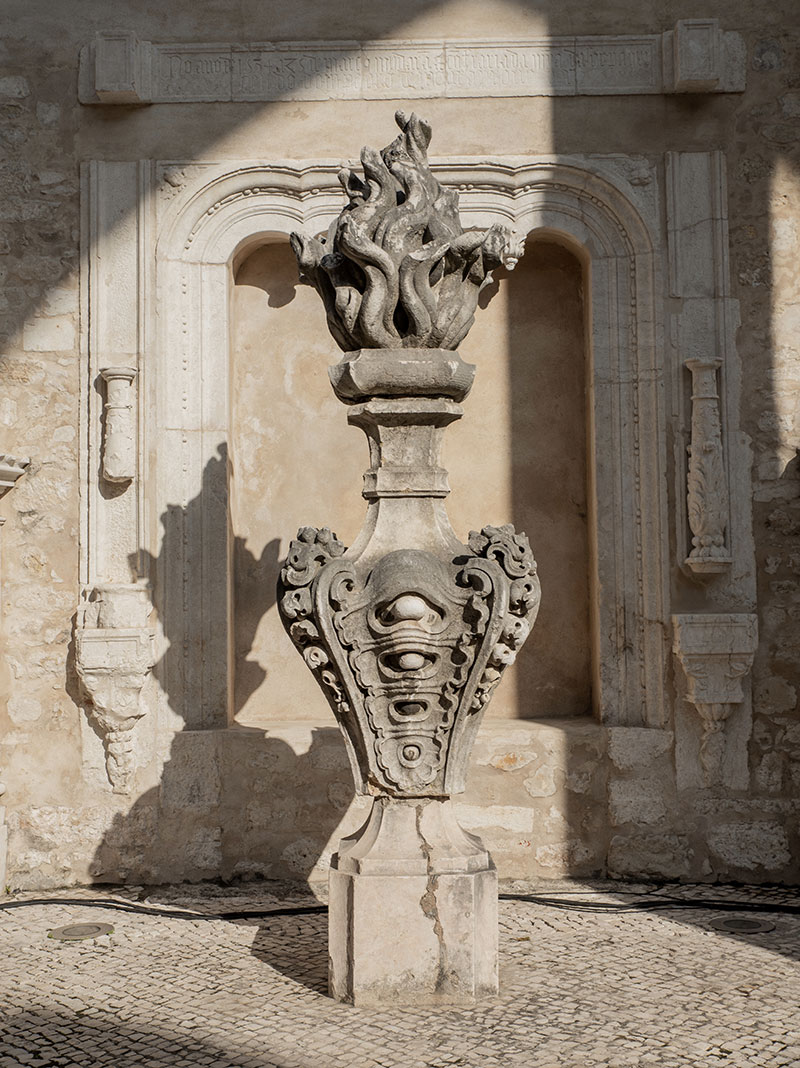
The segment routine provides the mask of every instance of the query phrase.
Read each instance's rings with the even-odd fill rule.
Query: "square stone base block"
[[[493,863],[477,839],[458,828],[449,811],[440,813],[442,802],[402,807],[403,802],[387,807],[377,803],[365,828],[352,839],[344,839],[329,874],[329,989],[333,998],[360,1006],[418,1005],[435,1003],[467,1004],[498,991],[497,875]],[[424,849],[407,849],[422,827]],[[443,814],[447,816],[447,843],[441,831]],[[389,826],[393,848],[386,848]],[[463,850],[452,847],[454,837]],[[421,819],[414,808],[425,809]],[[365,854],[364,839],[371,839]]]

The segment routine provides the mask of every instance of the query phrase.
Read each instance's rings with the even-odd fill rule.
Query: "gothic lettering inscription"
[[[473,90],[481,85],[489,95],[546,95],[575,92],[576,57],[572,44],[542,43],[528,45],[487,47],[479,49],[472,45],[463,46],[447,44],[447,95],[458,96],[478,95]]]
[[[338,99],[359,98],[361,94],[361,72],[358,54],[339,50],[303,50],[281,49],[269,54],[269,73],[268,94],[270,99],[306,99],[311,100],[333,98]]]
[[[226,101],[231,99],[231,75],[232,65],[230,53],[222,51],[192,51],[180,49],[171,51],[161,49],[157,69],[159,99],[166,101]]]
[[[412,97],[445,95],[446,76],[444,47],[440,44],[428,45],[415,43],[404,47],[397,44],[368,46],[361,54],[362,76],[362,95],[367,99],[395,98],[398,94]]]
[[[654,93],[660,91],[662,80],[660,41],[653,37],[622,39],[606,43],[590,38],[576,41],[576,93],[612,94],[617,93]]]

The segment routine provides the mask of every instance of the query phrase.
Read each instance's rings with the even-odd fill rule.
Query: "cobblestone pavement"
[[[235,1068],[623,1068],[708,1066],[798,1068],[800,1059],[800,915],[759,915],[769,930],[747,934],[726,934],[713,926],[724,919],[753,919],[753,914],[704,910],[608,914],[558,909],[528,902],[501,901],[501,995],[470,1008],[364,1010],[334,1003],[325,995],[326,917],[320,913],[241,920],[197,919],[112,911],[67,903],[66,898],[119,900],[204,913],[315,904],[312,897],[271,884],[249,884],[242,887],[196,886],[108,892],[96,888],[56,892],[59,903],[0,911],[0,1068],[195,1066]],[[556,896],[565,901],[630,902],[657,895],[800,904],[800,896],[780,891],[701,887],[621,887],[617,884],[547,884],[503,889]],[[67,923],[113,923],[113,933],[90,941],[63,942],[48,938],[48,931]],[[37,895],[25,893],[3,901],[30,900]]]

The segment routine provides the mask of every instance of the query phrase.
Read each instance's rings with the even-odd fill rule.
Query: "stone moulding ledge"
[[[19,458],[6,454],[0,454],[0,497],[4,496],[8,491],[12,489],[18,480],[24,473],[30,462],[30,458]]]

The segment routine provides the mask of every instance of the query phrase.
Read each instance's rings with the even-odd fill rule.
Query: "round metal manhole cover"
[[[113,933],[113,926],[106,923],[80,923],[63,926],[50,931],[48,937],[59,940],[65,941],[86,940],[95,938]]]
[[[775,924],[768,920],[739,917],[730,917],[714,920],[711,925],[715,929],[725,933],[748,934],[766,933],[775,930]]]

